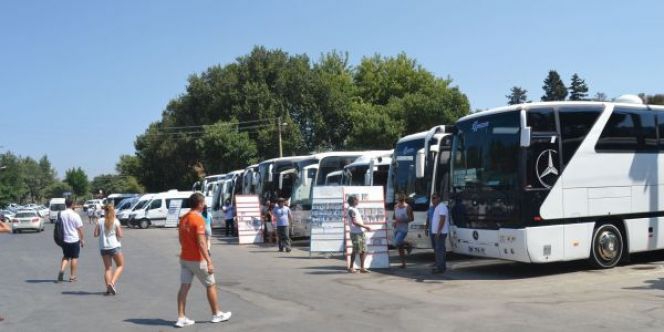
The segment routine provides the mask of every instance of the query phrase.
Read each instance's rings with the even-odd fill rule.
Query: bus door
[[[531,134],[530,145],[526,148],[525,155],[526,155],[524,168],[525,178],[525,187],[524,204],[522,204],[524,216],[523,220],[530,222],[541,222],[540,208],[545,199],[549,196],[551,189],[557,181],[562,171],[562,163],[560,153],[561,141],[556,127],[555,114],[552,108],[542,108],[528,110],[527,115],[528,126],[531,128]],[[562,204],[562,196],[552,199],[560,199],[560,204]]]

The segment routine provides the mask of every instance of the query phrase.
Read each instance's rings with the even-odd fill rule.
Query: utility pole
[[[279,156],[280,158],[283,157],[282,138],[282,134],[281,127],[282,125],[281,121],[281,117],[278,117],[278,134],[279,152]]]

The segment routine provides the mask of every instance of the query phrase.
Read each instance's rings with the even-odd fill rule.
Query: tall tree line
[[[390,149],[400,136],[428,129],[437,124],[453,123],[459,117],[469,113],[469,100],[450,79],[437,77],[403,53],[393,57],[376,55],[363,58],[357,66],[350,66],[347,53],[330,52],[313,61],[305,54],[292,55],[278,49],[271,50],[259,46],[230,64],[214,66],[199,74],[190,75],[185,93],[169,102],[160,119],[149,126],[135,141],[136,155],[122,155],[116,167],[121,176],[135,176],[149,192],[176,188],[186,188],[203,175],[227,172],[270,158],[279,156],[278,136],[281,130],[284,156],[299,155],[328,150],[361,149]]]
[[[40,202],[50,194],[49,189],[57,182],[56,173],[46,155],[37,160],[30,157],[22,157],[9,152],[0,155],[0,206],[4,206],[9,203]]]

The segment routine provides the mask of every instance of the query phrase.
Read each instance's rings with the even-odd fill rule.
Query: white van
[[[147,228],[151,226],[157,226],[161,227],[165,226],[169,205],[172,200],[182,200],[180,215],[181,216],[188,212],[190,209],[187,199],[194,193],[191,191],[184,191],[170,190],[170,191],[159,193],[154,195],[149,203],[145,205],[142,209],[135,209],[131,214],[129,220],[129,225],[134,227]]]
[[[129,211],[123,211],[118,215],[116,216],[120,221],[122,225],[132,226],[132,221],[138,211],[144,210],[145,208],[156,194],[145,194],[139,198],[139,199]]]
[[[61,211],[65,210],[66,209],[65,204],[65,198],[52,198],[49,202],[49,219],[51,223],[55,222],[57,218],[57,214]]]

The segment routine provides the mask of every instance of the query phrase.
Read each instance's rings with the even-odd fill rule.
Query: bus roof
[[[401,138],[397,141],[397,144],[417,140],[426,139],[428,135],[434,136],[446,134],[451,134],[453,126],[447,125],[440,125],[432,128],[428,130],[408,135]],[[435,135],[431,134],[435,132]]]
[[[648,105],[635,103],[621,102],[610,102],[588,101],[554,101],[550,102],[537,102],[513,105],[499,107],[467,115],[459,119],[458,121],[463,121],[485,116],[490,115],[514,111],[521,110],[527,110],[532,108],[541,107],[571,106],[587,106],[591,105],[600,106],[613,105],[633,107],[638,106],[649,107],[659,111],[664,110],[664,107],[657,105]]]
[[[258,165],[262,165],[271,163],[288,162],[296,162],[301,160],[307,158],[307,156],[290,156],[288,157],[274,158],[263,161],[258,164]]]
[[[364,165],[368,165],[372,159],[382,159],[376,165],[383,165],[390,164],[392,158],[393,150],[383,150],[381,151],[370,151],[366,154],[359,157],[345,167],[350,167]]]

